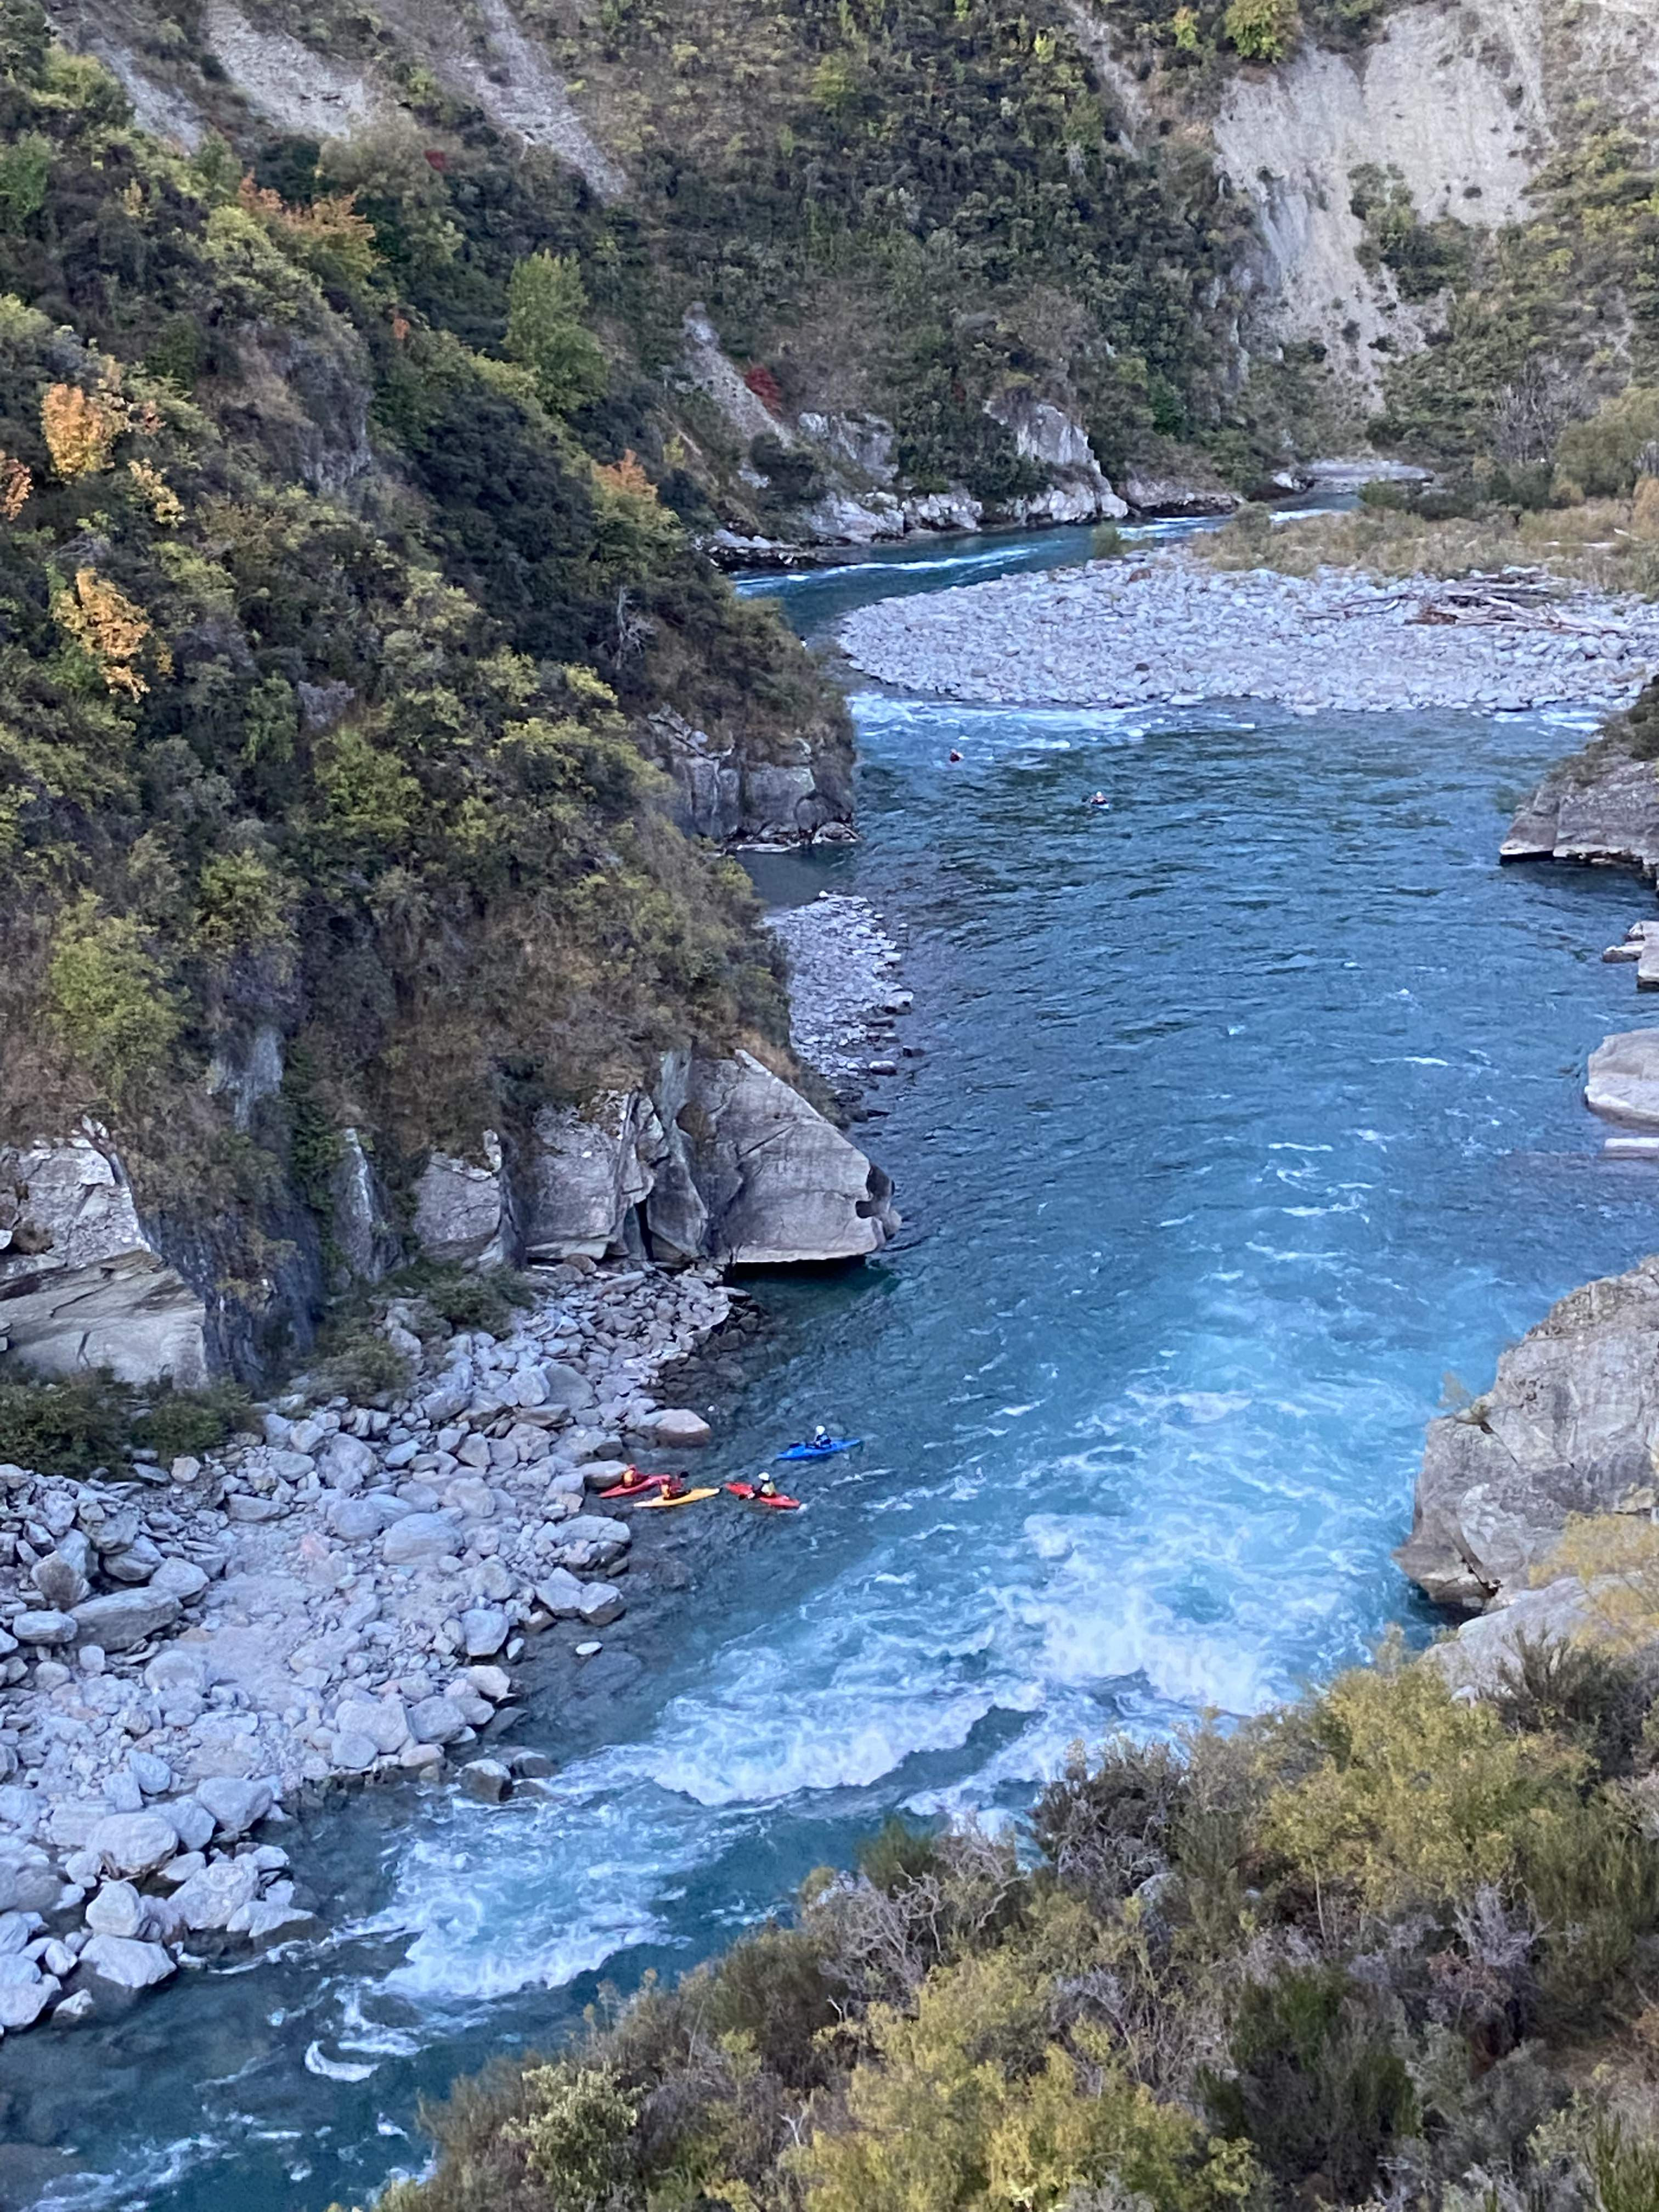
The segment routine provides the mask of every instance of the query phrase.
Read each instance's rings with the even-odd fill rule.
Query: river
[[[966,708],[860,693],[860,847],[763,865],[767,896],[858,889],[905,940],[908,1057],[860,1137],[896,1178],[907,1228],[880,1261],[841,1278],[760,1286],[775,1323],[765,1370],[741,1392],[710,1460],[731,1474],[817,1419],[864,1436],[865,1448],[805,1479],[811,1510],[734,1536],[668,1622],[636,1632],[637,1666],[603,1718],[540,1711],[522,1734],[564,1761],[549,1801],[495,1808],[400,1792],[366,1795],[290,1831],[301,1873],[327,1898],[337,1933],[285,1959],[181,1977],[120,2024],[7,2039],[0,2055],[0,2203],[319,2212],[419,2163],[414,2102],[495,2051],[556,2039],[608,1977],[622,1989],[706,1955],[897,1808],[1019,1809],[1071,1740],[1247,1711],[1358,1656],[1391,1620],[1429,1630],[1389,1556],[1405,1530],[1423,1425],[1447,1389],[1483,1387],[1499,1350],[1574,1283],[1630,1264],[1654,1242],[1650,1170],[1604,1166],[1578,1095],[1587,1050],[1637,1016],[1630,971],[1598,960],[1643,901],[1628,878],[1496,866],[1505,807],[1586,726],[1571,715],[1301,718],[1264,709],[1017,713]],[[770,586],[809,633],[863,598],[1079,556],[1082,538],[1050,536],[850,565]]]

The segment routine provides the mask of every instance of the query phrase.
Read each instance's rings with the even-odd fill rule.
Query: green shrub
[[[1589,420],[1570,424],[1561,434],[1555,457],[1558,468],[1591,496],[1629,495],[1634,488],[1644,450],[1659,437],[1659,386],[1638,383],[1604,404]]]
[[[608,373],[603,351],[585,323],[587,302],[579,265],[572,256],[556,256],[544,251],[526,258],[514,268],[509,282],[506,349],[510,358],[532,370],[541,401],[554,416],[565,416],[604,389]]]
[[[528,2112],[508,2126],[511,2137],[523,2142],[531,2169],[547,2187],[554,2203],[577,2209],[607,2205],[626,2178],[631,2163],[629,2136],[638,2111],[606,2069],[597,2068],[551,2065],[531,2069],[524,2078]]]
[[[147,1401],[132,1423],[133,1443],[153,1449],[164,1465],[180,1456],[199,1457],[220,1446],[250,1421],[252,1403],[248,1392],[240,1384],[227,1379],[196,1391],[179,1391],[167,1385],[143,1394]]]
[[[1417,2129],[1417,2102],[1409,2072],[1388,2036],[1341,1972],[1321,1968],[1286,1973],[1274,1982],[1248,1984],[1238,2003],[1230,2043],[1233,2074],[1203,2076],[1203,2096],[1212,2123],[1224,2134],[1247,2137],[1268,2172],[1292,2191],[1316,2174],[1323,2177],[1325,2195],[1339,2203],[1357,2203],[1370,2191],[1386,2157]]]
[[[119,1382],[106,1370],[96,1370],[57,1381],[0,1383],[0,1460],[48,1474],[83,1475],[100,1465],[118,1473],[132,1451],[149,1449],[165,1464],[181,1455],[198,1456],[222,1444],[247,1419],[251,1401],[240,1385],[226,1381],[197,1391],[177,1390],[169,1382],[141,1388]]]
[[[1489,1706],[1455,1701],[1437,1667],[1423,1664],[1345,1673],[1299,1714],[1278,1723],[1264,1750],[1264,1762],[1287,1775],[1272,1788],[1260,1819],[1259,1842],[1308,1884],[1345,1885],[1374,1912],[1443,1905],[1512,1875],[1539,1815],[1576,1812],[1584,1757],[1547,1737],[1511,1735]]]
[[[319,1355],[312,1369],[319,1383],[331,1393],[343,1395],[362,1404],[394,1396],[406,1387],[410,1378],[410,1363],[365,1316],[358,1316],[349,1321],[337,1321],[325,1328],[319,1338]]]
[[[62,1046],[84,1068],[100,1101],[118,1105],[137,1083],[158,1073],[179,1035],[182,1018],[165,966],[137,921],[106,913],[94,896],[88,892],[64,915],[57,931],[48,972],[46,1012]]]
[[[1297,0],[1230,0],[1223,21],[1225,38],[1245,60],[1273,64],[1289,58],[1300,35],[1301,27]]]
[[[534,1307],[542,1294],[535,1284],[513,1269],[471,1270],[463,1267],[424,1263],[403,1271],[396,1277],[394,1288],[416,1296],[438,1320],[456,1330],[482,1330],[499,1339],[511,1334],[522,1313]]]
[[[876,1834],[860,1848],[857,1861],[860,1871],[878,1888],[890,1893],[934,1869],[938,1863],[936,1840],[932,1830],[916,1828],[896,1814],[888,1820]]]
[[[1643,1670],[1626,1656],[1584,1642],[1522,1639],[1500,1682],[1493,1706],[1504,1723],[1517,1734],[1553,1733],[1583,1749],[1603,1778],[1630,1774],[1642,1739],[1651,1695]]]
[[[1111,1740],[1091,1765],[1079,1744],[1069,1751],[1063,1771],[1041,1793],[1031,1815],[1032,1835],[1063,1883],[1078,1890],[1103,1909],[1168,1866],[1185,1787],[1185,1772],[1180,1756],[1167,1744]]]
[[[96,1465],[112,1466],[118,1461],[128,1441],[131,1425],[131,1394],[106,1371],[98,1371],[54,1382],[0,1382],[0,1460],[46,1474],[85,1474]]]

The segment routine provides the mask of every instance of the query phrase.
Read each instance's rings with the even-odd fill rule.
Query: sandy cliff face
[[[1550,148],[1538,0],[1483,0],[1452,12],[1436,5],[1407,8],[1390,17],[1378,43],[1352,56],[1306,46],[1286,67],[1243,73],[1234,80],[1212,127],[1218,161],[1235,186],[1255,201],[1261,250],[1258,301],[1267,324],[1284,340],[1316,340],[1373,404],[1380,396],[1380,339],[1402,349],[1423,343],[1435,313],[1402,304],[1386,270],[1367,270],[1359,256],[1365,232],[1352,207],[1354,173],[1368,167],[1398,176],[1425,222],[1444,216],[1488,227],[1515,220],[1523,212],[1525,189]]]

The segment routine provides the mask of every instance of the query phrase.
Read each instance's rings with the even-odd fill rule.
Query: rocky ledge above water
[[[791,1086],[747,1051],[727,1056],[665,1054],[652,1085],[603,1094],[580,1109],[544,1107],[515,1138],[485,1130],[472,1156],[433,1152],[420,1167],[407,1196],[407,1223],[355,1131],[345,1131],[333,1180],[329,1237],[347,1278],[373,1284],[408,1255],[479,1267],[620,1255],[673,1265],[770,1266],[859,1259],[881,1249],[899,1224],[888,1176]],[[198,1383],[227,1361],[225,1309],[204,1248],[179,1243],[145,1207],[109,1132],[89,1121],[70,1134],[0,1151],[0,1350],[46,1374],[106,1365],[127,1380]]]
[[[1626,712],[1614,716],[1583,750],[1556,763],[1517,811],[1500,854],[1504,862],[1550,860],[1633,867],[1651,878],[1659,872],[1659,684],[1650,684]]]
[[[1140,562],[1116,560],[1051,574],[1012,577],[924,597],[886,599],[849,614],[839,635],[850,659],[868,674],[906,689],[994,704],[1188,705],[1206,698],[1277,700],[1299,709],[1471,708],[1489,711],[1566,702],[1612,702],[1631,696],[1659,661],[1659,605],[1564,591],[1542,620],[1479,621],[1460,619],[1452,587],[1426,575],[1387,584],[1352,571],[1326,569],[1306,580],[1267,571],[1217,571],[1176,550]]]
[[[1659,1449],[1659,1255],[1620,1276],[1592,1281],[1561,1299],[1540,1322],[1501,1355],[1492,1388],[1466,1407],[1431,1422],[1417,1481],[1412,1533],[1396,1555],[1402,1568],[1437,1604],[1472,1611],[1538,1604],[1528,1593],[1572,1515],[1654,1515],[1656,1449]]]

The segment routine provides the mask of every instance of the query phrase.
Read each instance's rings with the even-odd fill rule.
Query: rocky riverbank
[[[867,899],[825,890],[810,903],[770,912],[767,921],[786,948],[790,972],[793,1047],[797,1057],[823,1077],[842,1109],[855,1107],[872,1079],[896,1073],[898,1062],[892,1032],[897,1018],[910,1010],[913,994],[896,981],[902,955]]]
[[[906,689],[992,704],[1126,706],[1194,703],[1204,698],[1269,699],[1309,711],[1419,708],[1519,709],[1542,703],[1615,702],[1633,693],[1659,660],[1659,605],[1565,590],[1521,619],[1463,620],[1452,586],[1425,575],[1387,584],[1350,571],[1323,570],[1306,580],[1261,570],[1218,572],[1177,549],[1140,562],[1109,561],[1059,574],[1016,576],[923,597],[883,600],[850,613],[838,634],[849,659],[866,674]]]
[[[663,1465],[710,1435],[700,1413],[657,1406],[651,1385],[728,1321],[734,1296],[708,1267],[678,1273],[577,1261],[546,1272],[544,1299],[500,1340],[478,1328],[420,1340],[418,1305],[393,1301],[381,1325],[413,1376],[396,1397],[362,1405],[295,1389],[262,1413],[261,1431],[200,1462],[137,1460],[87,1480],[0,1467],[0,1638],[8,1693],[0,1737],[0,2029],[85,2017],[112,1996],[167,1980],[185,1957],[297,1937],[313,1928],[313,1903],[262,1826],[301,1795],[341,1783],[412,1777],[459,1785],[491,1801],[536,1784],[546,1759],[488,1745],[514,1700],[514,1664],[551,1636],[588,1655],[626,1606],[623,1583],[636,1525],[593,1499],[618,1474],[623,1450]]]

